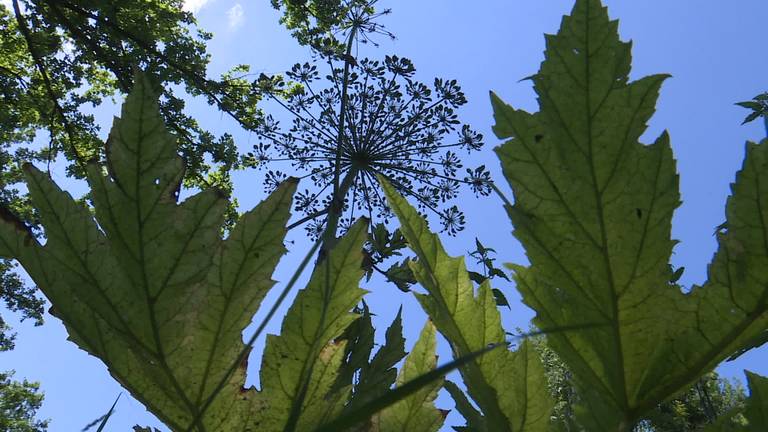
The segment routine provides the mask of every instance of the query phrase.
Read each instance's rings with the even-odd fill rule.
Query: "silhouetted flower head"
[[[260,130],[261,140],[246,157],[251,164],[268,169],[265,186],[269,192],[286,176],[275,164],[283,162],[304,173],[313,185],[298,194],[295,201],[296,210],[308,216],[322,212],[330,203],[337,157],[337,142],[341,142],[339,161],[341,179],[348,178],[350,188],[345,198],[342,228],[361,216],[387,221],[392,216],[376,180],[377,173],[387,178],[400,193],[411,198],[423,213],[429,213],[440,220],[444,231],[452,235],[463,229],[465,218],[457,206],[447,204],[457,197],[461,187],[466,186],[478,195],[489,195],[491,177],[484,167],[466,170],[469,176],[463,176],[463,155],[479,150],[483,144],[483,136],[458,120],[457,109],[467,102],[456,80],[435,79],[432,87],[414,80],[415,69],[410,60],[389,55],[383,62],[366,59],[352,64],[345,104],[341,104],[343,67],[334,66],[329,75],[322,79],[316,65],[308,63],[297,64],[285,75],[295,83],[290,85],[277,78],[262,79],[260,89],[293,114],[284,126],[270,116]],[[317,220],[305,227],[313,237],[322,231],[323,222]],[[344,127],[339,131],[341,105],[344,105]]]

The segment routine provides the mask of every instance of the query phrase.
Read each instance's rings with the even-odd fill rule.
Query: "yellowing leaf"
[[[0,223],[0,255],[17,258],[53,304],[53,312],[64,321],[74,343],[106,362],[111,374],[173,430],[185,430],[195,421],[195,431],[238,430],[253,422],[262,407],[253,390],[244,390],[244,364],[228,376],[232,365],[237,365],[244,347],[241,335],[273,282],[270,275],[285,249],[282,243],[296,181],[287,182],[265,201],[242,217],[225,241],[221,238],[222,214],[227,204],[223,196],[214,190],[203,192],[177,204],[183,164],[176,154],[175,138],[165,131],[154,96],[145,77],[138,75],[136,83],[111,131],[107,153],[109,170],[107,177],[94,164],[89,171],[97,222],[90,211],[58,188],[47,175],[27,165],[27,182],[33,202],[41,216],[47,241],[42,246],[9,216]]]
[[[434,401],[442,385],[443,379],[433,382],[406,398],[385,409],[374,417],[372,431],[383,432],[436,432],[443,423],[446,415],[434,406]],[[435,354],[436,346],[436,328],[431,322],[427,322],[424,327],[418,340],[407,357],[397,379],[398,386],[415,379],[435,369],[437,358]]]
[[[268,407],[262,427],[266,430],[309,430],[335,417],[343,406],[337,400],[328,396],[336,381],[344,352],[344,343],[332,342],[359,316],[349,312],[361,299],[365,292],[358,285],[363,274],[362,263],[362,247],[367,235],[367,221],[361,218],[335,246],[328,257],[318,264],[306,288],[300,291],[284,319],[280,336],[268,335],[260,374],[263,394]],[[349,388],[340,390],[348,394]]]
[[[685,295],[675,283],[669,260],[675,242],[670,237],[672,212],[679,204],[678,181],[666,132],[650,146],[638,142],[654,109],[663,74],[629,82],[630,44],[619,41],[616,21],[610,21],[600,0],[578,0],[571,15],[564,18],[559,34],[547,37],[547,48],[540,72],[532,77],[541,109],[533,114],[511,108],[493,95],[497,136],[511,139],[497,150],[505,175],[515,194],[514,205],[507,208],[518,238],[526,249],[531,266],[512,266],[523,300],[537,312],[535,323],[542,331],[583,326],[591,327],[548,335],[549,343],[572,369],[585,404],[579,418],[588,430],[628,430],[647,411],[680,390],[742,346],[752,344],[768,323],[768,172],[766,144],[748,146],[747,157],[727,207],[728,232],[719,235],[720,249],[709,269],[709,283]]]
[[[418,282],[426,289],[428,294],[414,294],[437,328],[450,342],[455,359],[480,350],[492,344],[505,343],[505,334],[500,322],[500,316],[489,282],[482,284],[477,295],[465,267],[463,258],[452,258],[446,254],[437,236],[429,231],[425,220],[384,180],[379,178],[390,206],[399,219],[402,233],[419,259],[410,265]],[[536,354],[528,355],[524,348],[516,352],[500,349],[494,350],[474,360],[460,369],[470,396],[477,404],[485,418],[485,425],[488,431],[546,431],[549,424],[549,415],[552,407],[541,365]]]

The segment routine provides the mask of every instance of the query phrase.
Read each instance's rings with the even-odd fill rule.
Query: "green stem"
[[[322,246],[320,252],[319,260],[322,260],[333,247],[337,239],[336,234],[338,228],[338,224],[342,214],[344,202],[344,198],[349,191],[359,171],[356,167],[351,167],[345,176],[338,189],[334,194],[333,199],[329,206],[326,227],[322,237]]]
[[[325,230],[322,236],[322,246],[320,251],[319,260],[324,259],[328,252],[333,246],[336,240],[336,232],[338,227],[338,223],[342,213],[344,198],[352,184],[358,171],[356,168],[352,167],[340,184],[341,170],[342,146],[345,133],[346,110],[351,62],[351,53],[354,41],[358,30],[358,26],[353,26],[347,39],[344,59],[345,63],[342,81],[342,85],[341,104],[339,112],[338,125],[338,133],[336,141],[336,152],[334,166],[334,176],[333,181],[334,187],[332,199],[329,208],[327,221]]]
[[[339,112],[338,130],[336,146],[334,184],[334,199],[339,187],[339,183],[341,171],[341,167],[342,143],[344,136],[345,129],[344,129],[346,117],[346,107],[348,95],[349,78],[350,72],[352,47],[357,31],[357,27],[353,25],[347,40],[345,54],[343,59],[345,63],[342,81],[342,87],[341,104]]]

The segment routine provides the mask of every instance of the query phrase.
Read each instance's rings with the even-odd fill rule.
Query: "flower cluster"
[[[292,116],[285,127],[270,116],[259,131],[261,140],[247,156],[247,163],[261,168],[283,161],[306,174],[315,186],[298,194],[294,205],[310,219],[317,216],[306,228],[312,237],[320,234],[325,226],[322,217],[330,204],[337,169],[347,185],[341,229],[348,226],[360,215],[387,221],[391,215],[377,181],[377,174],[387,178],[401,193],[414,199],[422,212],[435,214],[442,224],[443,231],[453,235],[464,228],[464,216],[457,206],[449,204],[457,196],[462,185],[469,187],[477,196],[491,193],[490,176],[484,167],[464,169],[460,153],[477,151],[483,146],[483,137],[468,126],[460,124],[456,110],[467,102],[456,80],[435,79],[431,87],[414,79],[415,68],[410,60],[390,55],[383,62],[366,59],[353,63],[344,87],[341,67],[333,66],[329,75],[322,79],[316,65],[308,63],[296,65],[285,75],[296,84],[291,88],[280,80],[263,78],[260,85],[263,92],[283,106]],[[267,174],[266,190],[274,188],[286,175],[273,167]]]

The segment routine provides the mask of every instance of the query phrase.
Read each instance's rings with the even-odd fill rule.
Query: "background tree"
[[[659,405],[635,428],[635,432],[686,432],[701,431],[727,413],[743,407],[746,399],[745,389],[740,382],[723,379],[715,372],[710,372],[699,379],[691,387],[674,398]],[[547,344],[545,336],[537,336],[530,339],[541,359],[546,373],[549,389],[555,404],[552,417],[555,423],[564,431],[578,431],[582,430],[576,425],[575,406],[581,401],[572,383],[572,375],[567,366]],[[729,420],[735,426],[741,424],[744,419],[740,414]]]
[[[42,403],[44,395],[39,391],[39,385],[25,380],[21,382],[11,380],[14,371],[0,373],[0,430],[11,432],[41,432],[47,430],[47,421],[35,419],[35,415]]]
[[[355,32],[363,30],[363,37],[359,40],[365,43],[371,40],[364,34],[381,32],[393,38],[392,34],[385,31],[376,21],[380,16],[391,14],[391,9],[376,10],[377,0],[270,0],[274,8],[282,11],[283,15],[280,20],[297,40],[300,44],[310,46],[320,51],[330,51],[339,54],[344,54],[346,44],[344,38],[355,28]]]

